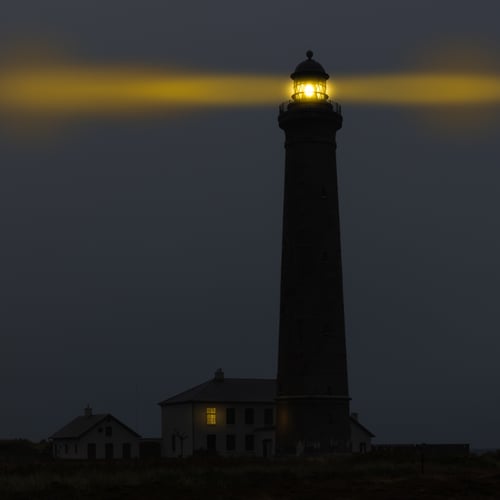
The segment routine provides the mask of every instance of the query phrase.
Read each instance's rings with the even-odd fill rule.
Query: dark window
[[[233,434],[230,434],[226,435],[226,449],[227,451],[231,451],[235,450],[236,446],[236,442],[235,435]]]
[[[273,425],[273,408],[266,408],[264,411],[264,421],[265,425]]]
[[[254,423],[254,409],[252,408],[246,408],[245,411],[245,424],[249,425],[253,425]]]
[[[297,322],[297,338],[299,342],[302,342],[303,338],[303,331],[304,323],[303,319],[298,319]]]
[[[216,435],[214,434],[211,434],[207,435],[207,450],[210,452],[215,452],[216,450]]]
[[[249,434],[245,436],[245,450],[248,451],[253,451],[254,449],[254,436],[253,434]]]
[[[65,452],[65,454],[68,454],[68,446],[66,443],[64,446]]]
[[[131,457],[131,444],[129,443],[123,443],[122,450],[122,457],[125,459],[130,459]]]
[[[328,197],[326,189],[323,187],[321,191],[321,198],[323,199],[327,199]]]
[[[74,453],[77,454],[78,452],[78,446],[76,443],[74,446]]]
[[[235,408],[227,408],[226,411],[226,423],[227,425],[231,425],[235,424]]]
[[[88,459],[96,459],[96,444],[94,443],[88,443],[87,448],[87,455]]]
[[[171,437],[171,442],[172,452],[175,452],[176,450],[176,437],[173,433]]]
[[[109,437],[112,436],[112,427],[110,426],[106,426],[105,429],[105,436]]]
[[[108,459],[113,459],[114,457],[114,453],[113,444],[111,443],[106,443],[105,446],[105,458]]]

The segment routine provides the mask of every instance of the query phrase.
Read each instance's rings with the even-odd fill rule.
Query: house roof
[[[221,380],[214,378],[190,389],[167,399],[159,403],[159,405],[164,405],[193,402],[212,402],[216,403],[231,402],[262,402],[274,404],[276,395],[276,381],[272,379],[225,378]]]
[[[55,433],[48,439],[73,439],[81,437],[98,425],[104,422],[108,418],[112,419],[130,432],[140,438],[140,435],[121,422],[112,415],[110,414],[95,414],[87,416],[80,416],[75,418]]]
[[[357,418],[355,418],[352,416],[350,416],[351,423],[353,423],[359,427],[362,430],[368,434],[373,438],[375,435],[359,422]]]

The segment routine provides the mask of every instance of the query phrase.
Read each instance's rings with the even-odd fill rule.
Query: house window
[[[65,454],[68,454],[68,446],[66,443],[64,446]]]
[[[112,427],[110,426],[106,426],[105,429],[105,436],[107,437],[111,437],[112,435]]]
[[[122,448],[122,457],[125,459],[130,459],[131,457],[131,444],[129,443],[123,443]]]
[[[206,424],[209,425],[216,425],[216,408],[206,408]]]
[[[207,435],[207,451],[212,453],[216,451],[216,435],[214,434],[209,434],[211,435]]]
[[[176,436],[173,434],[172,433],[171,440],[171,444],[172,452],[175,452],[176,450]]]
[[[226,411],[226,424],[229,425],[234,425],[235,423],[235,408],[227,408]]]
[[[236,446],[236,436],[233,434],[227,434],[226,437],[226,449],[227,451],[231,451],[235,450]]]
[[[74,446],[74,453],[77,454],[78,452],[78,446],[76,443]]]
[[[266,408],[264,411],[264,421],[265,425],[273,425],[273,408]]]
[[[246,408],[245,411],[245,424],[249,425],[253,425],[254,423],[254,409],[252,408]]]
[[[254,436],[253,434],[249,434],[245,436],[245,450],[248,451],[253,451],[254,449]]]
[[[109,460],[114,458],[114,450],[113,443],[106,443],[105,446],[105,458]]]

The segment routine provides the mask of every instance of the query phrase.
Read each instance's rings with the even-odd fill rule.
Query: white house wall
[[[161,432],[162,438],[162,456],[168,457],[191,456],[193,453],[193,434],[192,403],[186,403],[184,404],[171,405],[162,407],[162,428]],[[186,436],[183,440],[181,454],[181,442],[179,436]],[[175,450],[172,444],[172,437],[175,437]]]
[[[172,435],[177,432],[185,434],[183,449],[183,455],[188,456],[196,452],[207,452],[207,435],[215,436],[217,454],[225,456],[262,456],[265,439],[269,446],[269,454],[274,454],[274,433],[265,422],[264,418],[265,409],[272,409],[274,422],[274,405],[270,403],[190,403],[184,404],[166,405],[162,407],[162,450],[163,456],[172,457],[180,456],[180,441],[176,439],[175,452],[172,445]],[[216,408],[216,425],[207,424],[207,408]],[[226,408],[235,408],[235,424],[226,424]],[[245,408],[254,408],[254,424],[245,424]],[[226,439],[228,434],[235,436],[235,450],[226,450]],[[247,435],[254,435],[254,449],[250,451],[246,450],[245,441]]]
[[[351,423],[351,433],[352,453],[363,453],[371,451],[371,435],[367,432],[363,430],[360,426],[352,422]]]

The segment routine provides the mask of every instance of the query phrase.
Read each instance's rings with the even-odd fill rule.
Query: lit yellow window
[[[206,408],[206,421],[207,425],[216,425],[216,408]]]

